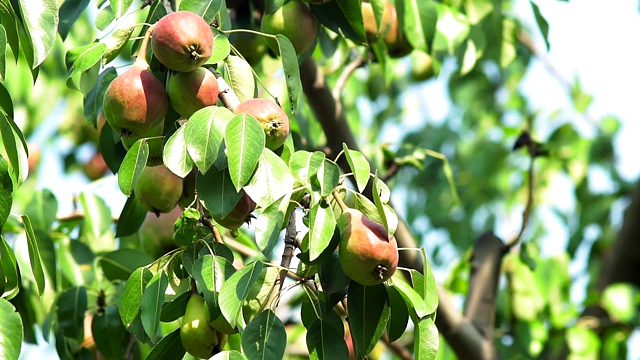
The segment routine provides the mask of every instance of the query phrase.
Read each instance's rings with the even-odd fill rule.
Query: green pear
[[[398,254],[397,243],[394,237],[389,237],[387,231],[383,225],[371,220],[361,212],[355,209],[346,209],[340,217],[341,238],[339,249],[340,262],[346,275],[356,282],[366,286],[372,286],[382,283],[392,276],[398,265]]]
[[[204,298],[195,292],[190,296],[182,322],[180,333],[180,339],[186,351],[191,355],[195,357],[207,359],[220,352],[226,342],[227,335],[220,333],[210,326],[206,310],[206,306]]]

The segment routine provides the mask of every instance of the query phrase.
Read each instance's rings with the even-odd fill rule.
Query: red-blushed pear
[[[261,28],[264,33],[275,35],[280,34],[286,36],[291,42],[298,56],[310,51],[316,40],[317,34],[317,21],[308,6],[299,0],[291,0],[272,13],[267,13],[262,17]],[[267,39],[267,43],[272,50],[279,55],[278,43],[273,39]]]
[[[279,148],[284,143],[290,132],[290,125],[288,117],[282,108],[271,99],[259,98],[244,100],[234,109],[234,113],[239,114],[247,114],[252,116],[260,122],[265,132],[266,138],[265,146],[272,150]]]
[[[145,58],[150,32],[146,33],[136,60],[130,68],[111,82],[106,91],[104,96],[103,111],[110,126],[120,135],[138,134],[146,132],[162,123],[167,112],[169,103],[166,91],[161,81],[153,75]]]
[[[185,314],[182,319],[182,324],[180,330],[180,340],[186,351],[191,355],[198,358],[208,359],[220,352],[226,343],[227,339],[227,335],[219,332],[209,325],[208,317],[205,311],[206,305],[204,298],[196,293],[191,294],[186,307]]]
[[[339,247],[339,258],[345,274],[355,281],[366,286],[381,284],[392,276],[396,270],[398,263],[398,250],[397,243],[394,237],[389,237],[384,226],[371,220],[358,210],[354,209],[346,209],[340,217],[341,239]]]
[[[256,204],[245,192],[242,197],[231,212],[222,218],[218,218],[212,214],[213,220],[220,225],[230,230],[234,230],[237,229],[247,222],[250,218],[251,214],[256,208]]]
[[[208,106],[217,104],[219,91],[217,79],[212,72],[202,67],[200,67],[189,73],[178,72],[171,75],[167,85],[167,90],[171,107],[184,118],[188,118],[196,111]]]
[[[208,24],[201,16],[189,11],[178,11],[169,14],[163,17],[157,22],[153,31],[151,42],[152,49],[154,54],[159,61],[168,68],[175,71],[184,72],[189,72],[194,70],[203,65],[210,57],[212,53],[213,43],[213,34]]]
[[[182,195],[183,189],[183,179],[173,173],[163,165],[146,166],[140,175],[134,187],[134,191],[135,195],[143,206],[149,211],[158,215],[161,213],[168,213],[176,207]]]

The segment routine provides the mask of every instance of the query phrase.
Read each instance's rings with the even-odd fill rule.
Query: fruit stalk
[[[340,207],[343,212],[347,210],[348,208],[348,207],[344,202],[337,191],[338,190],[334,190],[332,193],[333,196],[336,201]]]
[[[148,45],[154,29],[156,24],[152,24],[147,30],[142,41],[139,49],[137,54],[136,61],[144,60],[146,64],[146,55],[148,47]]]
[[[213,72],[216,77],[218,84],[219,93],[219,97],[225,107],[234,112],[235,108],[241,103],[239,99],[233,90],[220,74],[209,69],[208,70]]]

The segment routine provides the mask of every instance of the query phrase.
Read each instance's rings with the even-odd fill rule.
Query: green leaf
[[[213,215],[222,218],[231,212],[243,196],[243,192],[237,192],[230,176],[228,169],[219,172],[215,167],[211,167],[206,174],[198,176],[196,180],[196,189],[202,203]]]
[[[84,72],[90,69],[99,62],[106,50],[106,44],[95,42],[69,50],[65,56],[65,61],[68,71],[67,80],[67,84],[71,89],[80,90],[79,76]]]
[[[131,147],[125,156],[120,166],[118,173],[118,183],[121,190],[126,196],[131,196],[134,190],[135,184],[146,165],[149,157],[149,145],[145,139],[139,139]]]
[[[311,5],[312,11],[320,23],[334,32],[343,36],[359,44],[366,44],[366,41],[362,15],[360,6],[360,2],[349,0],[335,0],[322,5]]]
[[[263,151],[254,174],[250,181],[244,188],[247,193],[260,207],[265,208],[292,191],[293,187],[294,179],[290,172],[288,167],[284,161],[269,149],[265,148]]]
[[[309,213],[309,255],[310,261],[317,259],[325,250],[331,241],[336,225],[335,216],[331,207],[328,203],[323,201],[313,206]]]
[[[116,359],[124,358],[124,354],[130,340],[130,335],[123,324],[119,314],[117,306],[109,306],[104,309],[104,313],[100,313],[94,314],[91,326],[93,337],[98,351],[107,358]]]
[[[531,6],[538,26],[545,42],[546,50],[549,51],[550,45],[548,38],[549,30],[549,25],[548,23],[540,11],[539,7],[534,1],[530,1]]]
[[[147,213],[146,209],[135,196],[130,196],[126,201],[116,224],[116,232],[115,236],[121,238],[134,234],[139,230],[146,217]]]
[[[185,315],[186,307],[191,294],[188,290],[177,297],[173,300],[167,303],[165,303],[162,309],[160,317],[160,321],[165,322],[170,322],[174,321]]]
[[[44,291],[45,282],[43,268],[39,250],[38,245],[38,241],[35,236],[33,228],[30,219],[26,214],[21,216],[24,227],[27,239],[28,250],[31,268],[35,279],[38,290],[38,294],[41,296]]]
[[[438,19],[438,14],[436,6],[434,2],[430,0],[404,0],[404,21],[406,37],[413,48],[427,52],[431,52],[431,44],[435,36],[436,26]]]
[[[287,336],[284,325],[278,317],[270,310],[266,310],[248,324],[242,335],[242,348],[248,359],[283,359],[287,342]]]
[[[230,42],[228,38],[216,28],[212,28],[213,36],[213,44],[211,57],[205,62],[205,65],[213,64],[217,64],[222,61],[229,56],[231,49]],[[220,69],[220,67],[217,68]]]
[[[306,341],[309,352],[310,359],[347,359],[349,356],[348,348],[343,335],[340,331],[337,331],[333,324],[323,319],[317,319],[312,323],[307,332]],[[344,331],[343,327],[341,330]]]
[[[421,251],[423,255],[423,275],[414,270],[411,270],[412,277],[414,283],[414,287],[424,300],[427,307],[427,311],[431,314],[437,310],[439,300],[438,297],[438,291],[434,275],[433,273],[424,248],[422,248]]]
[[[21,346],[23,341],[23,325],[21,317],[12,304],[4,298],[0,298],[0,317],[3,321],[0,321],[0,358],[10,360],[17,360],[20,355]]]
[[[19,186],[25,181],[28,174],[28,165],[27,146],[22,132],[12,119],[6,116],[5,113],[0,111],[0,134],[2,138],[2,144],[6,153],[10,167],[10,173],[15,187]]]
[[[180,327],[175,330],[163,338],[153,347],[145,359],[149,360],[178,359],[183,359],[186,352],[184,348],[180,339]]]
[[[49,190],[45,189],[35,193],[25,209],[26,214],[29,216],[35,229],[43,230],[48,232],[56,219],[56,215],[58,210],[58,203],[54,194]]]
[[[360,284],[354,281],[349,285],[348,296],[348,320],[357,355],[361,357],[365,356],[370,353],[379,340],[386,326],[389,319],[389,309],[387,305],[387,300],[388,296],[384,285],[366,286]]]
[[[51,237],[51,232],[48,230],[44,230],[36,228],[34,232],[38,241],[38,248],[42,262],[43,268],[48,276],[49,283],[54,290],[57,290],[58,284],[57,278],[59,270],[55,252],[55,246]]]
[[[226,127],[228,123],[234,116],[232,112],[225,107],[209,106],[195,112],[189,119],[185,127],[185,140],[188,152],[201,173],[206,174],[213,164],[219,162],[218,157],[224,157],[224,146],[223,139]]]
[[[83,104],[83,113],[85,118],[92,126],[97,127],[97,118],[103,106],[104,95],[109,85],[117,76],[117,70],[113,67],[108,67],[99,74],[94,86],[84,99]],[[110,133],[104,130],[105,129],[111,130],[110,126],[106,126],[103,129],[103,133]],[[101,151],[104,157],[105,153]]]
[[[6,160],[0,155],[0,229],[3,228],[7,220],[11,210],[13,193],[13,184],[10,175],[9,170],[9,166]]]
[[[193,12],[203,17],[207,23],[211,23],[214,19],[216,15],[219,11],[222,5],[222,0],[183,0],[180,4],[179,9],[180,11],[184,10]]]
[[[109,0],[111,8],[114,10],[115,15],[116,19],[118,19],[124,15],[128,10],[132,4],[133,0]]]
[[[420,319],[418,323],[414,325],[414,358],[418,360],[431,360],[435,359],[438,352],[439,344],[439,336],[437,327],[430,317],[425,317],[427,318]]]
[[[63,334],[67,337],[78,340],[81,340],[83,336],[83,326],[85,314],[88,305],[87,292],[86,287],[82,286],[80,287],[72,287],[63,292],[56,301],[56,313],[58,321],[58,325]]]
[[[593,329],[591,329],[582,324],[579,323],[574,326],[566,330],[566,342],[569,348],[569,358],[588,359],[597,359],[601,345],[600,339]]]
[[[231,179],[235,187],[238,192],[250,179],[257,165],[265,145],[265,134],[261,124],[252,116],[244,114],[237,114],[228,124],[225,131],[225,142],[227,150],[228,166]]]
[[[133,272],[126,282],[122,295],[119,310],[122,321],[128,329],[139,314],[143,294],[148,282],[152,279],[153,275],[147,268],[139,267]]]
[[[322,196],[326,196],[330,195],[339,183],[340,170],[337,164],[330,160],[324,159],[322,166],[317,173],[317,177],[320,185],[320,192]]]
[[[429,309],[426,305],[425,301],[417,291],[413,289],[413,287],[402,278],[399,276],[392,277],[393,285],[399,292],[404,299],[407,305],[415,317],[422,318],[430,314]]]
[[[18,271],[16,258],[12,250],[3,235],[0,235],[0,264],[3,278],[2,280],[4,287],[0,294],[0,298],[8,297],[9,299],[17,292],[19,283]]]
[[[165,298],[165,292],[168,286],[168,278],[164,271],[159,271],[149,282],[146,287],[141,298],[141,318],[142,324],[147,334],[154,343],[160,328],[160,317]]]
[[[106,278],[110,280],[124,280],[130,277],[137,268],[150,264],[153,260],[145,253],[138,250],[124,248],[107,253],[99,258],[98,263],[102,268]]]
[[[359,192],[363,192],[369,180],[370,174],[370,165],[365,156],[361,152],[354,150],[348,149],[347,145],[343,143],[343,149],[345,153],[346,158],[355,178],[356,186]]]
[[[390,318],[386,329],[390,342],[393,342],[397,340],[403,335],[408,323],[409,316],[408,309],[403,297],[396,287],[390,286],[386,286],[386,288],[389,300],[390,314]]]
[[[227,281],[236,271],[232,264],[224,258],[219,256],[206,255],[196,260],[193,265],[193,275],[199,290],[203,295],[211,314],[218,311],[219,294],[225,281]]]
[[[85,10],[90,2],[90,0],[65,0],[60,7],[59,12],[59,19],[58,32],[64,42],[71,28],[75,22],[82,14]]]
[[[80,194],[80,202],[84,211],[85,215],[81,230],[81,240],[87,244],[95,251],[103,250],[108,251],[115,247],[115,242],[111,228],[113,222],[110,209],[103,199],[90,192],[86,191]]]
[[[20,49],[19,37],[18,24],[18,17],[15,13],[12,7],[6,2],[0,2],[0,22],[6,31],[7,38],[7,42],[12,51],[14,55],[14,59],[17,61],[21,52]]]
[[[129,40],[136,27],[135,25],[116,30],[111,36],[109,40],[106,44],[106,47],[104,51],[104,56],[102,62],[103,66],[109,63],[117,58],[117,57],[122,51]]]
[[[276,244],[285,222],[285,214],[289,203],[290,195],[286,194],[285,196],[265,208],[255,222],[255,240],[257,245],[265,255],[271,254],[272,251]]]
[[[110,5],[106,6],[101,9],[96,16],[95,23],[97,29],[101,31],[105,30],[115,19],[115,15]]]
[[[3,114],[9,118],[13,118],[14,114],[14,110],[13,103],[11,96],[4,84],[0,81],[0,112],[5,113]],[[2,26],[0,23],[0,27]]]
[[[163,148],[163,161],[165,166],[172,172],[184,179],[191,171],[193,169],[194,163],[189,155],[185,138],[185,127],[181,126],[170,136]]]
[[[245,303],[242,309],[242,317],[245,323],[251,322],[255,318],[271,305],[272,295],[274,291],[276,279],[279,277],[279,269],[273,266],[269,266],[260,272],[254,284],[249,291],[246,297]]]
[[[288,113],[295,114],[300,93],[302,88],[297,56],[293,46],[287,37],[281,34],[277,34],[276,37],[280,54],[286,81],[285,82],[289,98],[289,104],[290,108]]]
[[[391,234],[386,216],[386,214],[384,210],[383,203],[385,203],[383,196],[384,196],[379,186],[381,184],[378,180],[377,170],[373,181],[372,196],[380,219],[382,219],[381,223],[387,230],[387,231],[391,237]]]
[[[246,266],[237,272],[224,282],[220,291],[219,298],[219,303],[220,309],[223,315],[228,321],[231,327],[235,327],[243,321],[241,314],[242,304],[247,297],[249,292],[260,276],[264,265],[261,262],[257,261],[251,264]]]
[[[22,19],[28,38],[33,50],[33,63],[32,68],[34,68],[43,62],[53,47],[55,42],[58,26],[59,19],[58,14],[58,5],[56,0],[42,0],[35,2],[31,0],[19,0]]]
[[[255,89],[256,85],[251,66],[245,60],[238,56],[230,55],[225,60],[225,65],[223,68],[223,76],[237,96],[241,102],[250,99],[254,98]]]
[[[311,191],[313,190],[312,185],[312,179],[317,173],[323,164],[325,159],[325,154],[319,151],[311,152],[300,150],[293,153],[289,161],[289,166],[295,179],[307,189]]]
[[[602,305],[609,315],[615,321],[623,323],[631,323],[633,319],[637,316],[638,299],[639,299],[640,292],[637,287],[629,283],[614,283],[605,288],[602,294]]]
[[[5,28],[0,23],[0,81],[4,81],[5,77],[6,77],[6,58],[7,36]]]

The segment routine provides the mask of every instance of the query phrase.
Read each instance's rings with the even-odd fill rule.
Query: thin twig
[[[535,169],[535,161],[537,154],[537,146],[535,141],[529,141],[528,146],[528,150],[530,159],[530,163],[528,173],[528,187],[527,189],[528,193],[527,200],[523,214],[522,218],[522,222],[519,233],[515,238],[505,244],[509,247],[512,247],[518,244],[521,240],[522,236],[528,225],[533,205],[534,199],[534,183],[535,177],[534,173]]]
[[[404,360],[412,360],[413,356],[406,348],[395,342],[390,342],[388,337],[387,334],[383,334],[381,338],[387,348],[393,352],[393,353],[399,357]]]
[[[291,263],[297,243],[296,240],[297,233],[296,226],[296,220],[295,211],[292,211],[290,215],[289,220],[285,234],[284,241],[284,248],[280,266],[281,268],[278,281],[279,289],[278,293],[280,293],[282,290],[286,276],[289,271],[288,269]]]
[[[349,78],[357,68],[361,67],[365,63],[365,58],[359,53],[354,60],[346,66],[344,68],[342,72],[339,76],[333,89],[332,94],[335,102],[340,103],[340,96]]]

